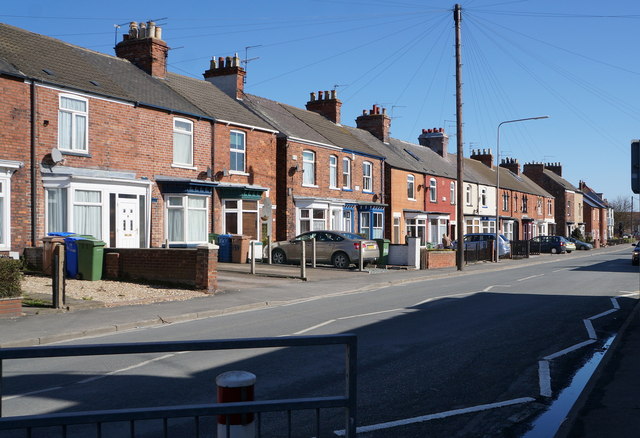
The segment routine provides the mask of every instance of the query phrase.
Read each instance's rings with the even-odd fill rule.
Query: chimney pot
[[[318,100],[323,100],[323,93],[325,92],[321,91],[318,91]]]
[[[337,90],[333,89],[331,92],[331,99],[336,99],[337,97]]]
[[[310,95],[310,101],[312,102],[316,100],[316,96],[315,92],[311,92]]]

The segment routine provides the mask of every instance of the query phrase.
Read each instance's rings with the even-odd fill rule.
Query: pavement
[[[533,263],[551,263],[554,256],[544,254],[529,259],[519,260],[504,259],[497,263],[482,262],[466,265],[462,271],[452,268],[426,270],[396,269],[340,270],[324,267],[306,269],[306,281],[300,278],[300,266],[257,264],[255,274],[250,274],[250,265],[218,263],[218,293],[188,300],[113,307],[105,307],[79,300],[66,303],[68,311],[42,308],[29,310],[24,317],[0,320],[0,348],[36,346],[154,326],[211,317],[338,295],[347,294],[389,285],[466,275],[475,275],[502,269],[510,269]],[[555,437],[561,438],[640,437],[640,311],[640,304],[637,304],[597,368]],[[623,249],[615,246],[591,250],[608,252]]]

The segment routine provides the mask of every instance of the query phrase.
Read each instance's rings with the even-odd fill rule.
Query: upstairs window
[[[336,155],[331,155],[329,159],[329,187],[332,188],[338,188],[337,177],[338,173],[337,168],[338,159]]]
[[[366,192],[371,192],[373,191],[372,182],[372,163],[370,162],[365,161],[362,168],[363,174],[363,186],[362,190]]]
[[[466,200],[466,205],[468,205],[468,206],[472,205],[472,189],[470,185],[467,185],[466,188],[465,192]]]
[[[414,175],[408,175],[407,178],[407,195],[408,199],[413,200],[415,200],[415,179]]]
[[[238,131],[231,131],[230,136],[230,171],[243,173],[245,172],[246,136],[244,132]]]
[[[430,202],[437,202],[437,183],[435,179],[431,177],[430,182],[430,187],[429,185],[430,193]]]
[[[456,202],[456,195],[455,184],[456,183],[452,182],[450,184],[450,202],[451,204],[455,204]]]
[[[59,103],[59,114],[58,147],[63,150],[75,152],[88,153],[87,133],[88,129],[88,100],[75,96],[61,95]]]
[[[509,209],[509,194],[505,192],[503,192],[502,199],[502,210],[504,211],[508,211]]]
[[[173,163],[177,165],[188,166],[193,166],[193,123],[187,119],[174,118],[173,135]]]
[[[315,183],[315,152],[305,150],[302,155],[303,157],[303,185],[313,186]]]
[[[343,158],[343,164],[342,177],[343,189],[350,189],[351,187],[351,160],[347,158]]]
[[[488,206],[487,205],[487,193],[486,188],[482,188],[481,191],[481,205],[484,207]]]

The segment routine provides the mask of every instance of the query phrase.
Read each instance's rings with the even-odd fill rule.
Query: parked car
[[[634,245],[634,249],[632,255],[632,265],[636,266],[639,265],[640,259],[640,242],[635,243],[637,244],[632,244],[633,247]]]
[[[474,250],[487,248],[495,239],[495,233],[470,233],[464,235],[464,240],[465,250]],[[504,235],[500,234],[499,237],[499,256],[509,255],[511,252],[511,248],[509,240]],[[457,241],[452,242],[452,246],[455,250],[457,247]]]
[[[347,268],[353,263],[358,265],[360,256],[360,247],[364,246],[363,260],[365,264],[375,262],[379,256],[379,249],[376,241],[365,239],[356,234],[348,232],[327,230],[318,230],[303,233],[288,241],[280,241],[272,243],[271,259],[274,264],[293,263],[299,263],[301,258],[301,243],[306,241],[306,262],[312,261],[312,247],[311,242],[314,237],[316,241],[316,262],[321,263],[328,263],[337,268]]]
[[[576,239],[572,237],[570,237],[566,239],[575,244],[576,248],[576,250],[588,250],[593,249],[593,245],[589,243]]]
[[[539,249],[540,252],[546,252],[554,254],[559,253],[569,253],[576,249],[575,244],[562,236],[555,236],[537,236],[531,239],[530,240],[532,249]]]

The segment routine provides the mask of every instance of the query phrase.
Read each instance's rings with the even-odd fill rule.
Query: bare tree
[[[631,232],[633,216],[632,215],[632,201],[630,197],[619,196],[608,204],[614,209],[614,219],[616,226],[615,234],[621,235],[626,232]]]

